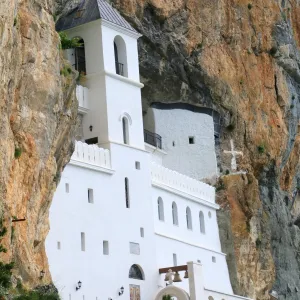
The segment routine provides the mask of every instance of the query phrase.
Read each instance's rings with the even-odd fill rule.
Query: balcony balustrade
[[[145,143],[147,143],[151,145],[160,149],[162,149],[162,137],[159,135],[155,133],[153,133],[147,130],[144,130],[144,139]]]

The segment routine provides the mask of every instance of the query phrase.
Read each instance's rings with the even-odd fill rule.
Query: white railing
[[[249,298],[236,295],[231,295],[206,289],[205,290],[205,299],[209,299],[220,300],[218,299],[227,300],[252,300]],[[212,298],[209,298],[210,297]]]
[[[151,172],[152,182],[161,185],[163,185],[176,190],[210,202],[215,203],[215,189],[211,186],[200,181],[194,179],[182,174],[164,167],[152,161],[151,166]]]
[[[98,167],[106,168],[107,169],[111,169],[111,162],[110,151],[106,149],[100,148],[96,145],[88,145],[88,144],[77,141],[75,145],[75,150],[71,158],[71,161],[77,162],[84,163]]]
[[[76,88],[76,95],[79,105],[79,110],[83,110],[84,111],[89,109],[88,96],[88,88],[84,87],[80,85],[77,85]]]

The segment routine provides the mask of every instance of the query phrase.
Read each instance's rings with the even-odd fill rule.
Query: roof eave
[[[130,36],[136,39],[137,39],[143,36],[143,35],[133,30],[131,30],[116,24],[112,22],[108,21],[104,19],[100,19],[101,24],[107,27],[118,31],[122,33]]]

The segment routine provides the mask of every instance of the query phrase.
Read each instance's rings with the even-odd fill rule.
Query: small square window
[[[189,138],[189,144],[195,144],[195,138],[191,136]]]
[[[129,244],[130,252],[131,254],[140,255],[140,245],[138,243],[130,242]]]
[[[60,250],[61,248],[61,244],[58,240],[57,245],[57,249]]]
[[[94,203],[93,193],[93,189],[88,189],[88,203]]]
[[[137,161],[135,163],[135,168],[138,170],[140,170],[140,163],[141,162]]]
[[[65,189],[66,193],[69,193],[69,183],[66,183],[65,185]]]
[[[103,255],[109,255],[109,242],[107,241],[103,241]]]
[[[212,262],[215,263],[216,263],[216,257],[212,256]]]
[[[144,237],[144,228],[141,227],[140,230],[140,236],[143,237]]]

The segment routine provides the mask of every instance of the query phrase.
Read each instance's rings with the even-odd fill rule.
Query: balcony
[[[214,204],[215,202],[215,188],[203,182],[199,181],[177,172],[164,167],[152,161],[151,166],[151,172],[152,184],[161,188],[165,188],[166,189],[174,192],[187,194],[192,196]]]
[[[124,76],[124,64],[120,63],[117,61],[115,62],[116,68],[116,73],[119,75]]]
[[[162,137],[159,135],[155,133],[153,133],[147,130],[144,130],[144,139],[145,143],[147,143],[151,145],[160,149],[162,149]]]
[[[79,142],[81,141],[76,141],[75,146],[75,150],[71,158],[71,164],[76,165],[87,168],[103,170],[111,170],[111,162],[110,151],[106,149],[100,148],[96,145],[89,145],[85,143]]]
[[[88,94],[88,88],[84,87],[80,85],[77,85],[76,90],[76,95],[79,105],[78,111],[84,114],[85,114],[89,111]]]

